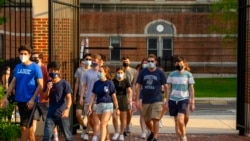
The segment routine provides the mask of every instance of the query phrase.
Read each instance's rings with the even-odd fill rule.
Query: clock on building
[[[162,32],[164,30],[164,26],[160,24],[158,25],[157,25],[156,29],[158,32]]]

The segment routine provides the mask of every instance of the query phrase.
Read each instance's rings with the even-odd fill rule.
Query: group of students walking
[[[40,119],[41,112],[45,117],[43,141],[48,141],[52,139],[58,140],[56,126],[59,126],[67,141],[72,141],[73,137],[70,130],[69,113],[73,102],[76,106],[76,118],[79,123],[85,130],[81,136],[85,140],[99,141],[112,140],[125,140],[126,136],[130,131],[130,124],[133,113],[133,107],[136,107],[140,113],[140,123],[142,131],[141,137],[147,139],[147,141],[157,141],[159,130],[159,122],[168,110],[170,116],[174,116],[176,135],[177,141],[186,141],[186,127],[189,117],[189,112],[195,110],[194,87],[194,79],[191,73],[188,64],[184,58],[178,57],[175,62],[176,70],[169,73],[168,78],[165,73],[157,64],[157,57],[151,54],[143,59],[137,70],[131,67],[129,57],[122,58],[122,66],[116,69],[115,74],[111,74],[110,68],[105,65],[105,56],[98,54],[86,54],[80,61],[80,66],[75,73],[75,83],[73,91],[69,83],[60,77],[60,65],[56,62],[49,62],[47,66],[48,73],[42,72],[41,63],[39,66],[39,56],[33,56],[33,62],[29,59],[32,55],[31,49],[26,46],[20,46],[19,51],[21,63],[16,66],[14,70],[14,75],[6,93],[6,98],[15,88],[15,100],[18,104],[21,120],[21,141],[35,141],[35,134],[36,121]],[[112,119],[115,133],[110,139],[109,132],[108,123]],[[84,123],[82,116],[84,112],[88,122]],[[93,134],[92,139],[88,136],[92,128]],[[33,118],[33,122],[29,122],[31,117]],[[44,75],[48,76],[46,81]],[[120,119],[120,128],[118,123]]]

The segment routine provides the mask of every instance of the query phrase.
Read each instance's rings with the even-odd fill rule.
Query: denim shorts
[[[170,116],[177,116],[179,112],[180,113],[186,114],[188,109],[188,101],[190,100],[186,99],[185,100],[177,101],[170,100],[168,101],[169,111]]]
[[[111,112],[112,114],[113,110],[113,103],[99,103],[97,104],[96,105],[96,114],[101,114],[105,112]]]

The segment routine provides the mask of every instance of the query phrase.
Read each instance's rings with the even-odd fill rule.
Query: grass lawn
[[[195,86],[194,84],[195,92],[195,96],[198,97],[236,97],[237,87],[237,78],[195,78]]]

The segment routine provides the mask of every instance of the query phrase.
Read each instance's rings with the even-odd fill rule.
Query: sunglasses
[[[154,63],[156,61],[152,60],[149,60],[146,62],[150,63],[148,62]]]

